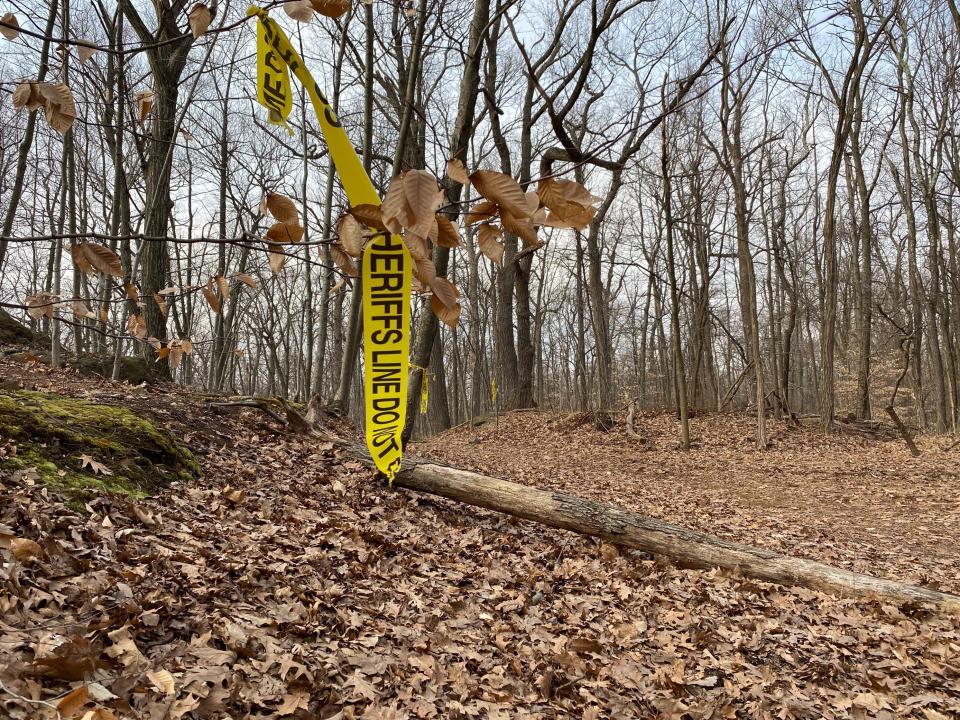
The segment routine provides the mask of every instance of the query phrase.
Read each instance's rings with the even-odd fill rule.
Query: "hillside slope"
[[[168,718],[582,718],[950,717],[960,710],[960,620],[934,616],[922,607],[899,608],[756,583],[718,573],[683,570],[642,555],[447,501],[383,488],[363,469],[317,438],[280,433],[257,411],[212,409],[204,398],[178,388],[135,389],[67,374],[0,365],[0,373],[23,376],[39,389],[121,404],[177,428],[200,462],[205,476],[196,482],[171,485],[146,500],[106,495],[72,511],[57,495],[21,475],[0,478],[0,715],[21,718],[68,716]],[[469,431],[453,431],[424,447],[447,460],[540,484],[566,483],[570,489],[630,505],[658,504],[661,516],[763,541],[764,527],[744,528],[732,494],[684,507],[679,500],[702,493],[693,481],[683,495],[667,495],[649,483],[629,492],[615,452],[588,453],[587,429],[567,433],[557,418],[525,416],[515,429],[501,423],[498,434],[471,444]],[[645,478],[655,468],[684,467],[670,450],[645,453]],[[785,523],[783,543],[816,542]],[[861,548],[836,541],[830,557],[855,556]],[[928,570],[951,580],[944,554]]]

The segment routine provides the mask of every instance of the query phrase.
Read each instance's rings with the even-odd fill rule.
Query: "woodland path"
[[[130,406],[176,428],[198,454],[206,476],[139,502],[113,497],[92,500],[81,513],[21,477],[0,476],[0,683],[0,716],[55,717],[53,710],[12,695],[59,703],[66,692],[90,688],[82,713],[101,708],[117,717],[174,718],[894,718],[941,720],[960,713],[960,620],[926,611],[755,582],[717,572],[685,570],[634,552],[444,500],[378,486],[363,467],[316,438],[280,433],[264,415],[242,408],[215,415],[197,396],[176,388],[137,389],[32,367],[28,373],[4,363],[0,371],[44,389]],[[740,420],[712,419],[703,424],[704,446],[686,458],[667,448],[671,419],[644,420],[649,429],[663,426],[658,451],[634,452],[619,435],[599,436],[567,418],[518,414],[477,432],[477,444],[463,428],[417,448],[469,467],[632,505],[652,514],[758,544],[765,543],[874,571],[907,572],[909,563],[894,564],[892,536],[871,535],[872,555],[857,532],[834,529],[829,519],[854,517],[817,513],[771,488],[740,509],[747,481],[723,482],[738,467],[762,479],[768,460],[754,461]],[[849,443],[786,433],[778,450],[783,475],[799,484],[803,462]],[[945,532],[943,495],[917,495],[913,517],[932,533]],[[956,583],[956,558],[943,549],[922,567],[929,576]],[[600,482],[618,455],[644,483]],[[11,537],[35,539],[43,556],[18,562],[8,547]],[[873,491],[891,524],[897,500]],[[905,477],[934,462],[935,452],[924,444],[924,455]],[[692,472],[706,465],[717,475],[711,482]],[[900,452],[893,443],[863,452]],[[862,503],[872,494],[848,491]]]

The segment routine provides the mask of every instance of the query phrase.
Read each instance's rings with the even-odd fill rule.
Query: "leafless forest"
[[[638,0],[373,0],[351,6],[334,0],[295,0],[270,5],[336,109],[380,192],[403,170],[428,170],[447,193],[440,212],[459,225],[460,247],[432,246],[433,268],[459,288],[459,309],[438,319],[427,291],[416,296],[410,420],[426,435],[493,411],[529,407],[607,412],[627,406],[674,409],[684,423],[692,412],[737,409],[756,414],[761,447],[768,417],[815,417],[825,429],[848,419],[892,418],[922,431],[960,431],[960,137],[957,133],[960,14],[956,4],[911,0],[642,2]],[[149,374],[205,389],[305,401],[315,394],[355,416],[363,412],[358,293],[341,234],[346,203],[305,95],[296,83],[290,134],[268,122],[255,97],[256,37],[244,4],[222,2],[196,8],[170,0],[79,3],[5,0],[0,68],[1,305],[10,316],[47,335],[53,365],[88,356],[117,378],[131,356],[145,359]],[[552,178],[581,183],[594,195],[584,223],[503,223],[502,234],[469,213],[482,198],[475,187],[447,174],[451,158],[468,168],[504,172],[541,199]],[[289,197],[302,217],[303,239],[281,245],[263,240],[272,221],[262,197]]]

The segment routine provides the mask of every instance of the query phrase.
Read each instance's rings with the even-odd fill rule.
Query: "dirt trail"
[[[960,619],[933,616],[923,608],[900,608],[750,582],[713,572],[687,571],[583,538],[437,499],[382,488],[360,467],[317,439],[283,434],[255,410],[215,415],[195,396],[174,387],[144,390],[34,369],[30,375],[39,387],[129,406],[178,427],[199,457],[206,476],[190,486],[172,486],[147,500],[101,497],[79,512],[23,477],[0,477],[0,717],[54,718],[56,704],[99,718],[700,718],[948,718],[960,713]],[[665,517],[756,541],[814,548],[818,540],[801,532],[780,486],[760,494],[752,510],[737,511],[741,488],[714,489],[704,480],[667,493],[670,475],[691,469],[670,450],[639,454],[620,444],[619,462],[650,477],[638,492],[607,478],[611,453],[590,442],[588,432],[530,416],[515,427],[540,433],[507,441],[506,427],[471,446],[468,431],[451,433],[426,447],[464,465],[625,502]],[[718,435],[714,455],[719,476],[750,453],[745,444],[725,449]],[[827,553],[855,557],[860,547],[832,534]],[[947,576],[948,552],[927,569]],[[791,475],[800,487],[802,453],[799,446]],[[929,510],[931,534],[944,527]],[[875,570],[883,555],[862,560]]]

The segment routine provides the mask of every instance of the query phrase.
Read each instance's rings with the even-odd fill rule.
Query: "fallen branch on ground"
[[[406,461],[394,482],[396,486],[437,495],[554,527],[604,539],[612,543],[672,558],[687,567],[706,569],[717,567],[738,572],[748,577],[789,586],[801,586],[834,594],[877,597],[901,603],[930,603],[947,612],[960,614],[960,597],[930,589],[848,571],[811,560],[782,555],[774,551],[723,540],[703,533],[648,517],[611,505],[563,493],[546,491],[467,471],[418,460]],[[369,456],[352,448],[354,457],[369,463]]]
[[[394,482],[395,486],[436,495],[553,527],[603,539],[611,543],[671,558],[683,566],[701,569],[721,568],[738,572],[747,577],[787,586],[800,586],[833,594],[874,597],[899,603],[928,603],[947,613],[960,614],[960,597],[931,589],[836,568],[813,560],[783,555],[771,550],[728,541],[681,526],[668,523],[615,506],[564,493],[547,491],[407,456]],[[372,468],[373,464],[366,447],[313,430],[316,436],[332,441],[349,456]],[[288,415],[299,415],[292,425],[307,421],[288,405]]]

